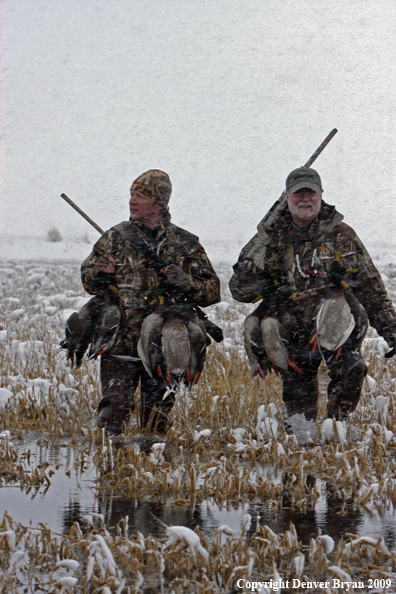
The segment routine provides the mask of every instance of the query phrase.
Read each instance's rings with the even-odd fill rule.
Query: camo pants
[[[164,399],[166,391],[166,386],[161,378],[151,378],[140,361],[124,361],[106,353],[101,356],[100,370],[102,390],[102,398],[98,405],[97,424],[100,428],[106,427],[109,432],[121,433],[123,424],[129,419],[130,413],[134,408],[134,394],[140,383],[140,425],[143,430],[149,425],[153,431],[164,432],[168,424],[168,416],[173,404],[171,393]]]
[[[367,367],[361,355],[359,348],[354,348],[346,341],[337,360],[334,352],[322,351],[329,372],[330,382],[327,389],[328,398],[327,405],[327,416],[338,420],[340,415],[343,420],[356,408],[359,400],[364,379],[367,373]],[[295,357],[293,357],[300,371],[290,368],[286,371],[280,370],[283,383],[283,399],[288,415],[292,415],[296,413],[304,413],[307,419],[316,419],[318,406],[318,369],[322,359],[317,350],[314,354],[311,347],[289,349]]]

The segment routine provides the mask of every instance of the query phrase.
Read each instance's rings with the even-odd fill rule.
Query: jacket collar
[[[129,221],[133,228],[139,235],[144,237],[147,239],[153,239],[157,241],[163,239],[166,235],[170,222],[170,217],[169,212],[165,214],[169,216],[164,216],[162,220],[153,228],[149,228],[144,225],[138,221]]]

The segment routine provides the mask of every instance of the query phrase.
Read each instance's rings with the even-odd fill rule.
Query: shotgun
[[[158,272],[160,272],[161,268],[165,268],[167,264],[161,260],[139,236],[131,229],[131,234],[133,242],[143,254],[151,266]],[[196,304],[192,304],[196,314],[204,323],[207,333],[218,343],[222,341],[224,337],[222,329],[212,322],[204,312]],[[103,230],[81,209],[63,192],[60,196],[71,206],[102,235],[105,234]]]
[[[278,215],[280,210],[286,199],[286,191],[284,191],[279,198],[273,205],[266,214],[261,221],[262,224],[268,221],[271,226]],[[304,167],[310,167],[339,130],[333,129],[315,151],[307,161],[304,165]]]

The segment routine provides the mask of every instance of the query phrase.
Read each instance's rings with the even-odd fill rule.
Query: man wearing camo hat
[[[168,205],[172,190],[170,178],[164,171],[150,170],[137,177],[131,186],[129,203],[130,219],[115,226],[105,233],[95,245],[91,254],[83,263],[81,270],[83,284],[88,293],[95,294],[109,287],[116,291],[117,301],[122,312],[121,324],[115,345],[101,356],[101,374],[102,398],[99,404],[97,420],[98,426],[116,434],[120,433],[133,405],[133,397],[140,380],[141,398],[141,427],[145,427],[150,419],[153,428],[163,432],[166,428],[168,414],[174,402],[169,395],[165,397],[167,389],[161,377],[151,377],[138,359],[137,347],[144,318],[155,310],[161,297],[159,289],[163,285],[164,275],[171,286],[181,291],[187,300],[204,307],[220,301],[220,283],[208,258],[197,237],[171,223]],[[166,267],[159,271],[148,254],[153,253],[166,263]]]
[[[329,369],[327,417],[344,418],[356,408],[367,369],[359,350],[369,322],[387,342],[393,356],[396,343],[396,313],[387,295],[384,284],[367,251],[353,229],[343,222],[343,216],[322,199],[323,188],[319,174],[311,168],[300,167],[289,174],[286,180],[286,200],[275,210],[269,212],[258,225],[258,232],[242,250],[230,282],[230,288],[234,298],[242,302],[261,302],[258,308],[245,322],[245,342],[253,375],[257,373],[263,376],[272,369],[281,375],[283,383],[283,398],[288,415],[305,414],[307,419],[316,419],[318,400],[317,372],[322,359]]]

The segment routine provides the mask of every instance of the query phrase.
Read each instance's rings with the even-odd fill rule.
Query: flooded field
[[[285,533],[292,521],[303,544],[309,545],[310,539],[316,537],[319,529],[333,538],[336,544],[345,532],[352,532],[359,537],[368,534],[376,539],[383,537],[385,544],[392,550],[396,549],[396,515],[391,500],[381,505],[370,502],[363,506],[356,506],[353,496],[345,501],[331,482],[326,482],[309,475],[306,480],[306,492],[311,494],[311,500],[305,509],[293,506],[287,486],[287,471],[278,471],[270,466],[263,467],[258,463],[251,463],[251,472],[271,479],[275,484],[282,485],[280,504],[275,506],[260,499],[221,501],[213,497],[204,498],[193,495],[185,500],[178,500],[174,497],[152,498],[123,498],[110,488],[102,490],[94,458],[94,448],[85,448],[86,456],[82,467],[77,447],[66,444],[56,445],[39,440],[26,438],[21,444],[14,443],[20,459],[25,463],[26,471],[32,473],[35,468],[45,467],[50,474],[49,482],[44,482],[36,488],[28,487],[21,489],[18,481],[3,481],[0,506],[26,526],[34,526],[43,521],[52,531],[67,534],[75,522],[84,523],[87,517],[103,517],[110,533],[124,517],[128,516],[128,535],[136,534],[139,530],[144,536],[152,535],[159,538],[164,535],[164,525],[182,525],[193,529],[198,525],[208,543],[212,540],[213,530],[226,523],[232,530],[238,530],[242,524],[244,515],[248,513],[260,525],[268,525],[274,532]],[[145,450],[152,451],[152,445],[162,442],[138,440],[120,447],[131,447],[138,453]],[[177,464],[178,457],[181,463],[181,456],[173,446],[168,454],[166,446],[163,451],[164,456]],[[318,496],[312,497],[313,486],[317,489]]]
[[[110,439],[95,427],[95,410],[99,396],[98,363],[85,361],[79,371],[69,369],[59,343],[63,336],[65,319],[86,301],[75,264],[36,263],[3,264],[0,275],[3,298],[0,315],[0,522],[0,581],[4,592],[54,591],[71,592],[248,592],[251,581],[272,582],[261,591],[274,592],[274,580],[290,580],[281,590],[296,592],[342,592],[337,580],[350,584],[349,591],[396,592],[396,458],[395,361],[385,359],[386,343],[371,330],[362,347],[369,370],[361,400],[348,425],[324,420],[324,400],[327,377],[325,368],[320,374],[321,403],[319,424],[301,426],[295,435],[284,431],[280,381],[272,375],[263,380],[251,377],[242,343],[242,323],[251,306],[233,302],[226,288],[228,271],[222,272],[224,302],[208,309],[209,316],[225,330],[225,342],[209,347],[206,370],[194,391],[180,390],[172,415],[173,424],[165,439],[139,433],[134,415],[124,436]],[[384,275],[390,295],[394,300],[396,285],[392,274]],[[303,581],[328,581],[328,587],[300,586]]]

